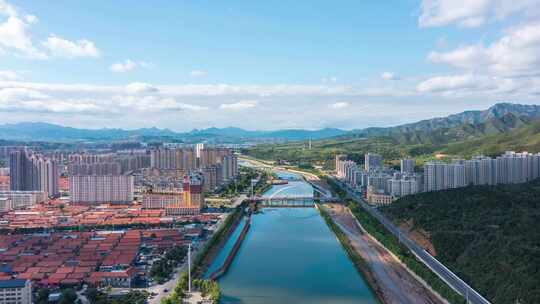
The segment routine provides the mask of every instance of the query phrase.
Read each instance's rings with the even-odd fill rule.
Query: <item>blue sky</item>
[[[347,129],[398,124],[473,109],[483,109],[496,102],[537,103],[539,94],[540,42],[540,0],[504,0],[342,1],[135,1],[34,1],[0,0],[0,116],[4,122],[45,121],[80,127],[118,127],[131,128],[155,126],[177,130],[188,130],[194,128],[236,126],[251,129],[307,128],[339,127]]]

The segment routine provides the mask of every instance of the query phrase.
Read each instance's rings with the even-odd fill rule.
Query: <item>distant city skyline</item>
[[[240,1],[216,3],[202,1],[162,2],[52,1],[0,0],[0,114],[4,123],[37,121],[81,128],[119,128],[130,129],[153,127],[182,131],[212,127],[237,127],[254,130],[342,128],[347,130],[369,127],[392,126],[469,110],[485,109],[498,102],[539,103],[540,90],[540,0],[501,1],[491,0],[461,2],[449,0],[400,1],[396,3],[375,3],[310,1],[293,3]]]

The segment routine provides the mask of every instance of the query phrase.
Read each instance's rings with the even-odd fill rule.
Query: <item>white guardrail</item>
[[[452,288],[466,299],[467,303],[482,304],[491,304],[491,303],[439,261],[425,250],[400,232],[400,230],[394,225],[383,215],[375,209],[371,207],[360,197],[352,191],[345,185],[336,179],[333,179],[337,182],[346,190],[348,194],[356,200],[360,205],[364,209],[373,216],[378,219],[381,224],[404,244],[418,259]]]

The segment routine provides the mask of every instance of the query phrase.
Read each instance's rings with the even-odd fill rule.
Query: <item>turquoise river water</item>
[[[256,304],[285,303],[334,303],[338,304],[359,303],[376,303],[374,296],[343,250],[335,236],[325,223],[315,208],[265,208],[261,213],[252,215],[252,225],[238,253],[226,274],[218,280],[222,293],[222,303],[252,303]],[[274,186],[265,193],[266,197],[279,192],[279,196],[290,195],[311,195],[313,191],[310,185],[300,180],[294,175],[287,173],[280,173],[280,177],[290,179],[289,184]],[[208,274],[220,266],[233,244],[242,226],[239,225],[210,268]]]

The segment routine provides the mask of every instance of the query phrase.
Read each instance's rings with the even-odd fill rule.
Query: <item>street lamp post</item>
[[[188,292],[191,293],[191,244],[188,244]]]

